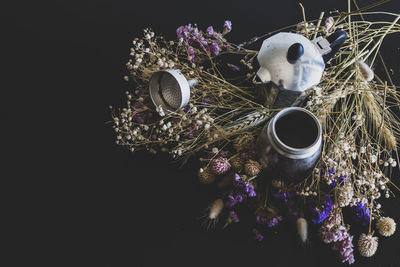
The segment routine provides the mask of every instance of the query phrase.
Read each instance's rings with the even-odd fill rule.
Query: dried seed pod
[[[209,167],[204,168],[206,169],[200,169],[199,174],[198,174],[200,182],[204,184],[210,184],[214,182],[215,180],[215,176]]]
[[[254,176],[258,175],[261,170],[261,164],[256,161],[252,160],[248,160],[245,165],[245,171],[247,175],[251,177]]]
[[[241,170],[243,166],[243,162],[241,158],[238,156],[239,157],[235,157],[230,160],[230,163],[233,169],[237,170]]]

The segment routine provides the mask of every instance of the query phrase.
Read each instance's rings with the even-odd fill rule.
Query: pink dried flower
[[[218,175],[224,174],[225,173],[229,170],[231,166],[228,161],[227,158],[221,157],[220,157],[213,160],[212,160],[211,164],[211,168],[214,173]]]

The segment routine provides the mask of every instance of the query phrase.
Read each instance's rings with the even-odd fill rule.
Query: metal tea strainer
[[[195,86],[198,82],[195,80],[187,80],[182,73],[177,70],[169,69],[171,70],[167,70],[159,71],[153,74],[150,80],[150,84],[149,88],[150,96],[153,102],[156,107],[161,107],[165,110],[170,111],[175,111],[186,106],[188,104],[190,97],[190,87]]]

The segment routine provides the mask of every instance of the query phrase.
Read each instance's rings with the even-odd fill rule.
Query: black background
[[[4,181],[15,183],[12,187],[4,187],[10,194],[3,203],[10,214],[4,215],[13,227],[4,229],[13,236],[6,246],[15,253],[9,266],[21,266],[23,261],[42,266],[304,266],[340,265],[336,253],[319,241],[313,228],[308,245],[299,245],[292,225],[282,225],[277,233],[271,233],[263,243],[255,243],[251,238],[250,230],[243,225],[236,225],[224,231],[206,231],[200,227],[203,209],[216,197],[212,190],[199,184],[196,178],[197,162],[193,160],[182,170],[171,164],[168,156],[154,156],[144,153],[133,154],[115,145],[108,106],[121,106],[124,102],[124,92],[132,88],[123,79],[131,41],[134,37],[142,35],[142,29],[149,26],[169,39],[174,39],[177,26],[196,22],[203,30],[210,25],[221,27],[225,19],[233,21],[233,30],[228,37],[237,44],[253,37],[302,20],[301,10],[296,0],[265,1],[96,1],[16,1],[2,8],[3,26],[2,42],[3,88],[2,107],[4,122]],[[376,255],[369,260],[356,255],[356,264],[362,266],[400,266],[399,237],[398,231],[392,238],[382,238]],[[396,34],[387,38],[382,49],[383,55],[396,80],[400,81],[400,35]],[[321,11],[346,10],[347,1],[320,1],[304,0],[307,19],[318,18]],[[399,200],[383,201],[383,209],[400,224]],[[375,9],[400,13],[400,2],[393,1]],[[358,5],[365,6],[374,2],[359,0]]]

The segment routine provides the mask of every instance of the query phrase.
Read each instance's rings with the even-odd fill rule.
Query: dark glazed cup
[[[303,180],[311,173],[321,154],[322,144],[322,129],[319,120],[309,111],[303,108],[295,107],[289,107],[277,113],[264,127],[257,141],[256,149],[262,165],[267,174],[270,178],[282,180],[286,182],[292,182],[297,183]]]

